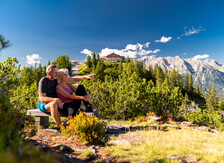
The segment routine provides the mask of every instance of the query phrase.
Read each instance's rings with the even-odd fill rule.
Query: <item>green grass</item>
[[[83,152],[82,151],[81,156],[89,157],[93,156],[93,153],[91,151],[87,150]]]
[[[133,162],[138,162],[142,160],[146,162],[181,162],[177,159],[169,159],[173,157],[184,159],[185,158],[193,158],[198,161],[200,160],[206,162],[215,162],[224,163],[224,132],[214,133],[210,133],[205,131],[195,130],[189,128],[177,129],[170,127],[164,131],[158,130],[147,130],[130,133],[129,132],[127,136],[130,142],[133,142],[129,145],[111,145],[105,148],[112,153],[113,151],[113,155],[129,160],[133,160]]]
[[[61,117],[61,122],[63,123],[68,122],[68,117]],[[55,123],[52,117],[50,115],[49,120],[50,125],[51,124],[55,124]]]
[[[84,64],[80,66],[79,69],[79,74],[82,75],[87,74],[91,72],[91,69],[89,68],[88,67],[86,64]]]
[[[51,116],[49,118],[49,125],[50,123],[49,129],[58,129],[58,127]],[[62,124],[68,122],[68,117],[61,117],[61,122]]]
[[[79,70],[86,69],[87,67],[87,65],[86,64],[82,64],[79,68]]]
[[[151,120],[153,119],[142,122],[133,121],[129,121],[119,120],[121,121],[116,120],[112,120],[107,123],[108,125],[112,124],[116,124],[121,125],[119,124],[126,125],[139,126],[143,126],[141,127],[146,126],[153,126],[151,125],[157,126],[158,125],[155,120]]]

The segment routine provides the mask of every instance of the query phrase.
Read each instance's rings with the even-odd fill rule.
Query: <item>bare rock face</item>
[[[185,59],[178,56],[172,57],[158,57],[155,55],[151,56],[146,56],[142,58],[138,59],[145,64],[146,69],[148,69],[150,65],[155,66],[155,65],[159,66],[164,69],[166,67],[169,72],[173,69],[174,69],[178,70],[183,79],[184,79],[185,74],[191,74],[194,82],[194,87],[196,87],[198,83],[200,85],[199,86],[205,94],[214,84],[216,91],[217,95],[220,97],[222,96],[224,85],[224,65],[222,65],[211,59],[208,59],[204,61],[197,59],[193,58],[189,59]]]

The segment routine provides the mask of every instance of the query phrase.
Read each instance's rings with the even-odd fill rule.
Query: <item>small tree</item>
[[[91,57],[92,56],[88,55],[85,63],[88,67],[89,68],[91,68],[92,64],[91,61]]]
[[[92,66],[93,70],[95,70],[97,63],[95,52],[93,52],[92,57]]]
[[[164,72],[164,79],[168,77],[168,72],[167,67],[165,67]]]
[[[164,81],[165,80],[165,76],[163,71],[161,67],[159,65],[156,72],[156,83],[157,85],[161,85]]]
[[[185,95],[183,99],[181,108],[181,112],[184,116],[187,115],[188,109],[189,104],[190,106],[190,101],[187,93],[185,93]]]
[[[206,96],[206,106],[208,111],[210,111],[210,112],[218,109],[218,98],[215,92],[215,89],[214,84],[211,90],[210,87]]]
[[[13,89],[15,89],[17,84],[18,84],[19,80],[18,75],[19,71],[19,67],[16,65],[18,62],[16,58],[10,59],[12,58],[8,57],[7,60],[2,63],[0,61],[0,96],[4,96],[9,97],[10,94]]]
[[[55,64],[58,66],[58,69],[63,68],[67,68],[70,72],[71,68],[71,65],[70,64],[68,55],[61,55],[52,63]]]
[[[170,73],[169,76],[169,84],[171,85],[169,85],[171,88],[178,87],[181,89],[183,88],[183,81],[178,71],[178,70],[173,69]]]
[[[104,68],[103,64],[99,61],[98,62],[95,70],[96,76],[93,78],[101,80],[102,82],[104,79]]]
[[[199,96],[203,95],[202,94],[202,90],[199,88],[199,84],[197,84],[197,86],[195,90],[195,93]]]
[[[46,76],[46,65],[44,65],[42,72],[42,76]]]
[[[25,84],[30,86],[33,82],[34,84],[35,79],[36,80],[34,76],[35,76],[35,70],[34,70],[30,67],[26,67],[24,66],[21,71],[20,74],[20,84],[23,85]]]
[[[123,64],[121,58],[119,62],[119,67],[118,74],[121,74],[123,69]]]
[[[190,91],[188,90],[189,86],[188,87],[189,83],[189,77],[187,73],[185,74],[184,83],[184,88],[185,92],[186,92]]]
[[[223,97],[221,99],[219,103],[219,106],[220,110],[224,110],[224,94],[223,92]]]
[[[99,53],[97,53],[97,57],[96,58],[97,62],[101,60],[100,59]]]
[[[48,64],[46,65],[50,65],[51,64],[50,60],[48,60]]]
[[[131,62],[130,61],[129,55],[128,57],[127,55],[126,62],[127,63]]]
[[[188,87],[188,91],[190,95],[193,95],[194,90],[193,85],[193,81],[191,73],[189,76]]]

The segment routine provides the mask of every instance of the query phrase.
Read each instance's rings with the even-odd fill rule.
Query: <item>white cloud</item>
[[[126,49],[117,50],[119,49],[114,49],[104,48],[106,49],[102,49],[100,53],[100,57],[103,57],[108,55],[112,53],[113,53],[123,56],[127,58],[128,55],[131,58],[135,58],[144,56],[152,53],[155,54],[159,52],[161,50],[159,49],[155,49],[154,51],[150,50],[141,49],[141,50],[139,49],[134,51],[132,50],[128,50],[125,48]]]
[[[161,51],[160,49],[156,49],[151,53],[155,54]]]
[[[208,54],[205,54],[201,55],[197,55],[192,58],[194,59],[205,59],[210,57],[210,55]]]
[[[162,36],[160,40],[155,40],[155,42],[157,42],[166,43],[172,39],[172,37],[168,37]]]
[[[139,43],[136,44],[128,44],[125,49],[126,50],[138,50],[136,49],[143,50],[141,49],[145,46]],[[148,44],[147,42],[146,44]]]
[[[150,42],[148,42],[144,44],[144,47],[149,47]]]
[[[137,43],[137,48],[138,46],[139,50],[142,50],[143,46],[142,44]]]
[[[131,58],[136,58],[137,56],[137,51],[135,51],[124,49],[120,50],[116,49],[112,49],[106,48],[104,49],[102,49],[100,53],[100,57],[106,56],[112,53],[113,53],[123,56],[127,57],[128,56]]]
[[[84,49],[84,50],[79,53],[85,54],[88,55],[92,56],[91,55],[92,53],[93,52],[87,49]]]
[[[177,37],[177,39],[179,39],[183,36],[188,36],[199,33],[206,30],[204,29],[206,28],[204,28],[200,26],[197,28],[191,27],[193,28],[188,28],[186,25],[184,28],[184,33],[180,36]]]
[[[185,31],[184,35],[187,36],[189,36],[200,32],[200,29],[195,29],[193,26],[192,28],[187,30],[188,31]],[[186,27],[185,30],[187,29]]]
[[[136,58],[144,56],[152,53],[153,54],[159,53],[160,49],[150,50],[145,49],[148,48],[150,43],[151,42],[147,42],[144,44],[139,44],[141,43],[133,44],[127,44],[125,48],[123,49],[114,49],[106,48],[102,49],[100,53],[99,52],[100,57],[103,57],[108,55],[112,53],[119,54],[117,55],[123,56],[127,58],[128,55],[131,58]],[[84,49],[81,53],[89,55],[91,55],[92,52],[87,49]]]
[[[137,50],[137,45],[129,44],[128,44],[125,49],[128,50]]]
[[[147,51],[143,49],[144,50],[142,50],[137,53],[141,56],[147,55],[151,53],[152,53],[154,52],[150,50],[148,51]]]
[[[28,55],[26,56],[27,62],[26,60],[27,64],[31,64],[34,65],[35,63],[39,64],[40,63],[40,59],[43,59],[38,55],[40,54],[31,54],[33,55]]]
[[[147,51],[143,49],[144,50],[142,50],[137,53],[141,56],[147,55],[152,53],[155,54],[159,52],[161,50],[159,49],[155,49],[154,51],[150,50]]]

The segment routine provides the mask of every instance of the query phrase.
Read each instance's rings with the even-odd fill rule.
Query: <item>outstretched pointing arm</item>
[[[93,77],[97,74],[89,74],[91,75],[77,76],[71,77],[68,79],[70,83],[71,82],[78,82],[85,79],[93,79]]]

